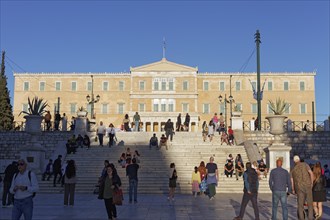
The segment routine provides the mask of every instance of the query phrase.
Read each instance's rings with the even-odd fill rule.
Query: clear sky
[[[46,1],[9,1],[1,0],[0,19],[0,49],[5,50],[7,55],[6,72],[8,77],[9,89],[13,92],[13,72],[114,72],[129,71],[129,66],[137,66],[159,61],[162,57],[162,40],[166,37],[166,58],[171,61],[191,66],[198,66],[200,72],[240,72],[255,47],[254,34],[258,28],[261,34],[261,72],[316,72],[316,108],[318,121],[324,120],[330,114],[329,105],[330,101],[329,94],[329,28],[329,1],[307,1],[173,1],[100,1],[94,0],[86,1]],[[243,72],[256,72],[256,59],[254,54]]]

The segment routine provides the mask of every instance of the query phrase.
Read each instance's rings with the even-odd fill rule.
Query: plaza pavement
[[[196,198],[190,195],[176,195],[174,202],[169,202],[166,195],[156,194],[147,194],[143,195],[138,195],[138,204],[128,204],[128,199],[126,194],[123,206],[117,206],[118,220],[128,220],[132,219],[137,220],[177,220],[231,220],[239,213],[242,194],[217,194],[215,199],[211,201],[207,197],[203,195]],[[95,194],[76,194],[74,207],[63,207],[63,194],[37,194],[34,200],[34,220],[89,220],[106,220],[107,216],[103,200],[98,200]],[[260,219],[265,220],[271,219],[271,194],[260,194],[258,198],[258,202],[260,214]],[[289,219],[297,219],[296,214],[296,196],[290,195],[288,199]],[[11,219],[11,214],[12,208],[0,208],[0,219],[3,220]],[[254,213],[250,202],[247,207],[244,219],[254,219]],[[330,219],[330,203],[329,201],[324,204],[324,214],[323,219]],[[279,207],[278,219],[281,219],[281,207]]]

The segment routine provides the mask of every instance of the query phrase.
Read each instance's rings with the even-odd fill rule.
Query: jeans
[[[139,131],[139,121],[135,121],[135,125],[134,129],[135,131]]]
[[[103,146],[103,138],[104,134],[97,134],[99,139],[99,142],[100,146]]]
[[[62,175],[61,171],[56,171],[58,172],[54,172],[53,186],[56,186],[56,183],[57,175],[59,175],[59,181],[58,179],[57,183],[60,183],[62,176]]]
[[[109,134],[109,147],[113,146],[114,142],[114,134]]]
[[[134,191],[134,201],[137,201],[137,191],[138,181],[134,179],[130,179],[132,180],[129,180],[129,201],[132,201],[132,191]]]
[[[171,142],[173,139],[173,131],[171,129],[169,130],[170,129],[166,130],[166,137],[168,140],[169,138]]]
[[[277,220],[277,210],[279,201],[281,202],[282,210],[282,212],[283,220],[288,220],[288,216],[287,199],[287,195],[285,191],[273,191],[272,196],[272,220]]]
[[[32,196],[31,196],[24,199],[15,199],[14,202],[14,206],[12,212],[12,220],[19,220],[22,214],[24,215],[24,219],[27,220],[32,220],[33,212],[33,200]]]
[[[259,220],[259,211],[257,202],[257,198],[258,194],[257,193],[253,193],[249,194],[248,192],[244,192],[241,204],[240,212],[239,216],[242,220],[243,219],[246,207],[249,201],[251,200],[254,211],[255,216],[255,220]]]

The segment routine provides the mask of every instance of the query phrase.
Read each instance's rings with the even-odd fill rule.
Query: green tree
[[[14,118],[12,110],[12,106],[10,102],[9,89],[8,91],[7,84],[7,78],[5,74],[5,51],[2,51],[1,71],[0,74],[0,130],[9,130],[13,129],[13,124]]]

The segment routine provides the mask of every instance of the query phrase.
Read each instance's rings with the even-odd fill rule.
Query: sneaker
[[[5,207],[11,208],[14,206],[11,204],[9,205],[8,205]]]
[[[6,208],[7,206],[6,205],[2,205],[2,208]]]

